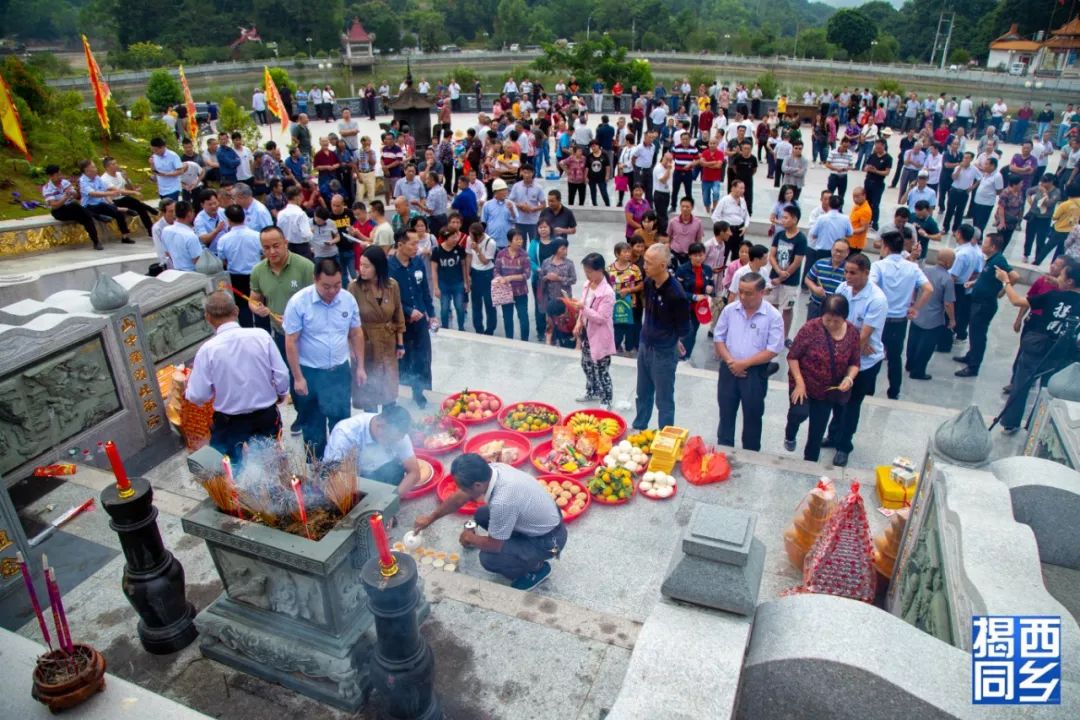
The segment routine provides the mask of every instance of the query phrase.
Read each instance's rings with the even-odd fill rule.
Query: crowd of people
[[[769,108],[757,86],[622,88],[597,81],[584,89],[572,78],[547,93],[538,81],[509,81],[490,109],[464,128],[452,127],[463,89],[454,82],[420,89],[436,97],[438,118],[428,145],[395,120],[386,124],[377,144],[326,91],[288,98],[297,112],[286,149],[271,141],[253,152],[238,133],[210,137],[203,148],[186,139],[179,155],[155,138],[150,159],[160,205],[147,206],[111,160],[83,163],[74,185],[53,166],[43,192],[56,218],[82,221],[96,244],[95,218],[115,219],[129,242],[126,214],[136,212],[153,236],[161,267],[190,271],[205,251],[222,258],[237,294],[238,324],[268,329],[286,363],[298,417],[292,428],[321,456],[331,430],[356,407],[372,413],[395,403],[400,382],[422,409],[431,385],[431,333],[444,326],[493,335],[501,318],[504,335],[580,350],[586,391],[579,401],[613,404],[610,359],[617,354],[637,358],[635,429],[649,427],[655,405],[660,426],[674,424],[675,368],[692,357],[701,325],[708,325],[718,359],[719,444],[732,446],[741,409],[743,448],[759,450],[768,381],[786,348],[790,396],[784,447],[793,451],[801,422],[810,421],[804,458],[817,461],[822,447],[834,447],[833,465],[847,464],[863,404],[884,369],[888,398],[899,398],[904,376],[925,381],[931,356],[966,342],[957,377],[977,376],[986,354],[989,328],[1002,296],[1021,309],[1014,328],[1023,335],[1001,424],[1015,433],[1033,380],[1075,359],[1075,348],[1063,341],[1080,316],[1076,293],[1080,277],[1080,114],[1070,105],[1058,119],[1049,105],[1037,116],[1027,103],[1012,117],[1005,103],[863,91],[806,92],[799,106],[782,94]],[[578,227],[572,206],[584,203],[620,206],[625,227],[607,254],[588,253],[578,265],[567,256]],[[1012,288],[1018,277],[1003,253],[1023,227],[1023,262],[1051,267],[1024,297]],[[750,233],[756,182],[777,188],[765,237]],[[813,199],[802,192],[812,167],[826,170],[826,187]],[[315,112],[333,130],[315,137],[305,109]],[[367,89],[363,108],[373,117],[382,90]],[[891,217],[882,209],[887,183],[898,195]],[[794,328],[798,303],[806,302],[806,323]],[[1021,149],[1007,159],[1001,146],[1006,137]],[[604,110],[607,95],[619,113],[613,124]],[[311,329],[335,339],[303,341]],[[901,134],[895,157],[890,149],[892,134]]]

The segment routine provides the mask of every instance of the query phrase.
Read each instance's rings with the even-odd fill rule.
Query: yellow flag
[[[269,72],[268,67],[264,66],[264,78],[266,101],[267,108],[273,115],[281,120],[281,129],[283,133],[286,132],[289,125],[289,119],[278,90]]]
[[[21,124],[17,109],[14,103],[9,89],[4,79],[0,75],[0,125],[6,138],[25,155],[27,161],[31,161],[26,139]]]

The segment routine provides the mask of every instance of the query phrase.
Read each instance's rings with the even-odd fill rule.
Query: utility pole
[[[949,19],[948,32],[945,38],[941,56],[940,69],[944,70],[945,69],[948,56],[949,47],[955,23],[955,13],[951,13]]]
[[[939,62],[940,68],[944,69],[947,61],[948,53],[948,47],[951,41],[951,37],[955,21],[955,13],[942,11],[939,16],[939,21],[935,35],[935,39],[930,58],[929,64],[934,66],[939,48],[941,49],[941,54]]]

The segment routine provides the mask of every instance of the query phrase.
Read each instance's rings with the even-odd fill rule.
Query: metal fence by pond
[[[762,71],[843,76],[867,76],[875,81],[883,77],[923,83],[936,77],[945,87],[952,83],[979,86],[989,93],[995,90],[1031,93],[1033,97],[1043,98],[1064,93],[1080,93],[1080,76],[1067,75],[1049,76],[1030,75],[1020,76],[984,69],[961,69],[955,72],[924,64],[877,63],[725,54],[700,54],[656,51],[630,53],[631,57],[650,60],[658,73],[670,74],[669,67],[717,68],[720,78],[736,77],[745,80]],[[436,53],[376,56],[376,67],[403,65],[407,58],[414,67],[483,64],[500,63],[505,67],[527,63],[539,56],[540,52],[475,51],[456,53]],[[185,73],[190,78],[252,74],[264,66],[316,70],[329,59],[315,58],[285,58],[214,63],[185,66]],[[107,81],[118,86],[146,82],[152,70],[107,72]],[[81,75],[48,80],[50,86],[66,89],[87,89],[89,80]],[[334,67],[340,66],[340,58],[333,57]],[[175,76],[176,68],[168,68]]]

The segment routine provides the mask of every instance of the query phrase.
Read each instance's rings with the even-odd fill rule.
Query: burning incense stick
[[[234,479],[230,457],[226,455],[222,460],[225,481],[227,485],[234,514],[243,520],[243,514],[240,503],[236,484]]]
[[[52,650],[52,644],[46,621],[38,599],[31,575],[27,564],[21,552],[16,552],[16,558],[25,583],[32,607],[37,618],[39,626],[44,638],[45,644]]]
[[[298,476],[293,475],[291,481],[291,485],[296,497],[300,518],[301,521],[304,526],[305,533],[308,539],[312,539],[308,523],[307,515],[301,488],[301,481]]]

